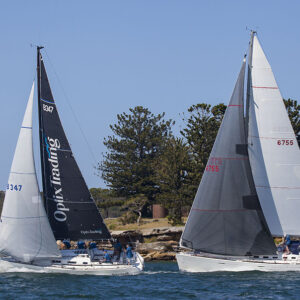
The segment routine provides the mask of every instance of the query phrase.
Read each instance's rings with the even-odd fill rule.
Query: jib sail
[[[69,239],[73,240],[86,239],[98,240],[110,238],[110,234],[89,191],[84,179],[74,157],[60,120],[54,99],[51,90],[39,46],[37,61],[38,85],[39,121],[40,131],[40,140],[41,160],[43,183],[43,189],[46,209],[50,224],[56,239]]]

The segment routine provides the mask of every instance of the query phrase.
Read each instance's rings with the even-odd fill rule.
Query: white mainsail
[[[249,78],[251,83],[249,102],[249,119],[248,146],[250,162],[257,192],[265,217],[272,235],[277,236],[281,236],[287,234],[300,236],[300,220],[299,216],[300,208],[300,153],[297,141],[292,127],[282,98],[269,63],[263,51],[256,35],[254,35],[252,41],[252,54],[249,62],[250,74]]]
[[[38,185],[34,161],[32,138],[32,119],[33,99],[34,85],[33,83],[24,117],[17,144],[12,164],[7,187],[1,216],[0,231],[0,251],[17,259],[23,262],[29,262],[34,260],[60,256],[42,201]]]

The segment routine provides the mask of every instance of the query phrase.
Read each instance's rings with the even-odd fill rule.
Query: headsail
[[[79,169],[62,126],[55,103],[50,87],[43,60],[38,47],[38,91],[40,134],[40,144],[44,194],[46,205],[46,209],[50,223],[52,229],[56,239],[69,239],[73,240],[86,239],[90,239],[97,240],[110,238],[110,234],[104,223]]]
[[[5,253],[23,262],[29,262],[38,259],[56,257],[60,256],[57,246],[46,215],[39,191],[34,162],[32,139],[32,115],[34,84],[33,84],[31,91],[19,136],[11,168],[1,216],[0,233],[0,250]]]
[[[210,253],[229,255],[247,255],[272,254],[276,253],[275,245],[265,223],[253,184],[247,152],[244,122],[244,107],[243,103],[245,62],[244,60],[238,79],[218,133],[198,190],[191,209],[181,240],[181,245],[192,249]]]
[[[251,46],[252,58],[249,62],[251,72],[249,77],[251,81],[249,104],[249,129],[248,144],[249,156],[257,193],[271,233],[275,236],[281,236],[285,234],[296,235],[300,236],[300,220],[299,216],[300,206],[300,153],[297,141],[279,90],[269,63],[263,51],[256,35],[252,33]]]

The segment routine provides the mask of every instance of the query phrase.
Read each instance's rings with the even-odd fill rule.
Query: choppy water
[[[147,263],[145,273],[135,276],[104,277],[98,276],[84,276],[24,273],[19,273],[13,272],[0,274],[0,299],[60,299],[64,298],[71,299],[242,299],[300,299],[300,273],[293,272],[277,273],[250,272],[228,273],[193,274],[179,273],[176,263],[161,262],[159,263]]]

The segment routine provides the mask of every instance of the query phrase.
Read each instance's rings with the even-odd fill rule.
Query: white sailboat
[[[239,271],[259,270],[264,271],[300,271],[300,257],[298,253],[287,254],[276,249],[273,236],[300,236],[300,220],[298,216],[300,209],[300,151],[279,90],[271,68],[259,42],[256,32],[252,32],[249,51],[246,117],[244,117],[244,103],[243,99],[244,89],[245,59],[229,104],[217,136],[206,168],[193,203],[180,243],[183,248],[187,248],[191,251],[178,253],[176,257],[180,270],[190,272]]]
[[[44,64],[38,46],[38,96],[39,110],[40,142],[43,182],[43,190],[47,213],[40,195],[34,161],[32,139],[32,116],[34,83],[32,87],[15,152],[10,173],[1,216],[0,231],[0,273],[11,269],[16,270],[59,273],[105,275],[132,275],[140,273],[145,265],[143,259],[137,252],[133,252],[133,257],[129,260],[112,258],[112,262],[104,262],[104,252],[95,248],[91,249],[59,250],[55,240],[95,240],[110,239],[111,237],[91,196],[75,160],[61,124],[48,80]]]

